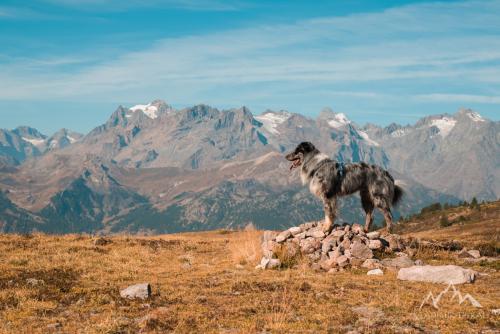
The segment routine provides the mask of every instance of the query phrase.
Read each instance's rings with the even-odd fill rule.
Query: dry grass
[[[421,301],[429,291],[437,293],[444,287],[438,285],[397,281],[395,273],[388,272],[382,277],[367,276],[365,270],[351,270],[334,274],[313,272],[300,263],[292,268],[275,271],[262,271],[253,269],[260,257],[260,232],[251,230],[231,233],[212,232],[179,234],[154,237],[133,237],[119,236],[111,238],[112,242],[103,246],[95,246],[91,237],[78,235],[56,236],[36,235],[32,236],[0,235],[0,333],[134,333],[138,332],[157,333],[171,332],[182,333],[251,333],[267,331],[275,333],[314,333],[319,332],[340,333],[355,329],[369,333],[418,332],[422,330],[439,330],[444,333],[476,333],[484,329],[494,329],[500,326],[499,318],[489,311],[500,307],[500,275],[497,270],[475,264],[474,269],[486,273],[473,284],[460,286],[461,293],[470,293],[485,307],[480,309],[445,301],[439,311],[427,306],[418,311]],[[120,298],[119,290],[129,285],[142,282],[151,282],[154,294],[148,301],[131,301]],[[417,255],[428,263],[459,263],[451,252],[423,249]],[[375,307],[383,312],[385,316],[368,320],[352,310],[357,306]]]

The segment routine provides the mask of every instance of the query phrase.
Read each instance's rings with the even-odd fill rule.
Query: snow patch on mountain
[[[282,112],[278,113],[272,112],[266,112],[266,113],[253,117],[263,124],[264,129],[271,133],[275,135],[279,135],[279,131],[277,129],[278,125],[282,124],[284,122],[289,118],[290,118],[291,114],[287,112]]]
[[[337,113],[339,114],[335,114],[333,119],[328,120],[328,124],[332,127],[335,128],[339,128],[344,126],[350,123],[350,121],[346,116],[344,113]]]
[[[444,138],[449,134],[454,127],[457,121],[452,118],[444,117],[440,119],[435,119],[431,121],[430,126],[436,126],[439,130],[439,134]]]
[[[390,134],[391,137],[398,138],[403,136],[407,134],[408,132],[408,130],[406,129],[398,129],[396,130],[391,133]]]
[[[152,119],[154,119],[158,117],[158,108],[155,106],[151,105],[151,103],[150,103],[146,105],[136,105],[130,108],[129,110],[133,112],[140,111],[141,111],[147,116]],[[131,117],[131,115],[126,115],[126,117]]]
[[[381,145],[377,142],[371,139],[367,133],[363,131],[359,130],[357,130],[358,133],[362,138],[365,141],[370,145],[375,146],[379,146]]]
[[[24,137],[22,137],[23,140],[30,143],[35,146],[39,146],[44,144],[45,143],[45,139],[32,139]]]
[[[485,122],[484,118],[479,114],[475,112],[471,111],[470,111],[466,113],[467,115],[472,121],[477,122]]]

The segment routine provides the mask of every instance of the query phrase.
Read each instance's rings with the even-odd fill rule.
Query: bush
[[[452,224],[448,219],[447,215],[442,215],[439,222],[441,227],[447,227],[452,225]]]
[[[428,213],[432,212],[439,211],[442,209],[441,203],[437,202],[427,206],[421,209],[420,214]]]

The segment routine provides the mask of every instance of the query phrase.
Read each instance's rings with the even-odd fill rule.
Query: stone
[[[303,233],[300,233],[294,236],[294,239],[299,239],[299,240],[307,238],[306,237],[306,232],[301,232]]]
[[[328,253],[329,258],[334,259],[335,259],[342,255],[342,252],[340,250],[340,246],[336,247],[333,251],[329,252]]]
[[[344,252],[344,254],[347,258],[351,259],[352,257],[351,251],[348,249],[347,248]]]
[[[303,232],[302,228],[300,227],[293,227],[289,228],[290,233],[294,236],[298,234]]]
[[[300,227],[305,231],[316,226],[317,224],[314,222],[309,222],[307,223],[301,224]]]
[[[316,251],[307,255],[311,261],[316,262],[321,258],[321,251],[317,250],[319,251]]]
[[[293,258],[298,255],[298,254],[300,251],[300,247],[298,243],[294,242],[287,242],[281,247],[284,247],[284,251],[287,257],[289,258]]]
[[[264,243],[268,241],[273,241],[275,238],[278,232],[267,230],[263,232],[262,239],[262,243]]]
[[[500,309],[492,309],[491,312],[493,315],[500,315]]]
[[[398,273],[397,278],[401,280],[411,281],[426,282],[449,284],[461,284],[474,282],[477,273],[470,269],[465,269],[459,266],[453,265],[434,266],[428,265],[424,266],[414,266],[400,269]]]
[[[330,235],[334,237],[338,237],[339,238],[345,235],[346,232],[343,230],[336,230],[334,231],[330,234]]]
[[[345,238],[341,243],[343,249],[345,250],[349,249],[351,245],[351,241],[347,238]]]
[[[408,257],[406,256],[403,256],[399,257],[382,259],[381,263],[383,266],[395,269],[405,268],[409,267],[414,266],[414,262]]]
[[[467,250],[463,249],[459,254],[458,252],[458,256],[464,258],[478,259],[481,257],[481,253],[477,250],[475,249]]]
[[[350,247],[350,251],[353,257],[360,259],[366,259],[371,258],[373,257],[373,253],[371,249],[360,241],[355,241]]]
[[[336,259],[326,259],[328,260],[321,261],[320,264],[321,268],[326,271],[328,271],[333,268],[337,265],[337,263]]]
[[[415,260],[414,264],[417,266],[422,266],[424,264],[422,260],[418,259],[416,260]]]
[[[382,270],[378,268],[374,269],[373,269],[367,272],[367,275],[382,275],[384,274]]]
[[[274,251],[278,245],[279,244],[271,240],[267,240],[269,241],[264,241],[261,246],[262,250],[264,256],[268,258],[272,258],[274,254]]]
[[[278,259],[269,259],[269,261],[265,269],[272,269],[279,268],[281,265],[281,261]]]
[[[344,226],[344,231],[347,232],[351,231],[351,226],[347,224]]]
[[[306,237],[320,238],[324,238],[325,236],[325,234],[321,229],[317,228],[311,228],[313,229],[309,229],[306,233]]]
[[[336,240],[332,237],[328,237],[322,241],[322,253],[327,253],[331,250],[336,246]]]
[[[346,255],[341,255],[336,259],[337,265],[341,268],[347,266],[349,264],[349,260]]]
[[[113,242],[111,240],[106,238],[101,237],[95,240],[94,241],[94,245],[97,246],[104,246],[109,244]]]
[[[364,268],[369,269],[373,269],[381,267],[380,261],[377,259],[367,259],[362,263],[361,267]]]
[[[292,236],[292,234],[289,230],[285,230],[277,235],[275,240],[277,243],[281,243],[288,239],[288,238]]]
[[[258,269],[272,269],[277,268],[281,266],[281,263],[279,259],[272,259],[264,257],[261,260],[260,264],[255,268]]]
[[[29,285],[33,287],[38,286],[44,285],[45,283],[45,281],[41,279],[29,278],[25,280],[28,286]]]
[[[356,223],[352,225],[351,230],[356,234],[358,234],[363,233],[364,235],[363,227],[360,224]]]
[[[308,254],[312,253],[319,249],[320,249],[321,242],[317,239],[311,237],[301,240],[300,245],[300,247],[303,252],[303,253]]]
[[[380,237],[380,232],[376,231],[372,231],[374,232],[370,232],[365,235],[369,238],[368,239],[372,240],[379,239]]]
[[[120,295],[122,298],[133,299],[141,299],[143,300],[149,298],[151,295],[151,285],[148,283],[139,283],[141,284],[136,284],[128,287],[120,291]]]
[[[364,262],[364,260],[363,259],[355,258],[349,258],[351,266],[356,267],[360,267]]]
[[[368,247],[372,250],[378,250],[383,248],[383,245],[381,241],[379,240],[369,240],[369,242]]]
[[[383,237],[383,238],[388,244],[389,249],[393,251],[398,251],[403,250],[404,247],[402,242],[399,236],[397,235],[391,234],[389,234]]]

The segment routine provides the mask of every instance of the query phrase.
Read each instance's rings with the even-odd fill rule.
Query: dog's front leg
[[[336,201],[337,200],[324,197],[322,198],[323,202],[325,215],[325,221],[323,227],[323,232],[327,234],[331,232],[335,220],[336,206]]]

